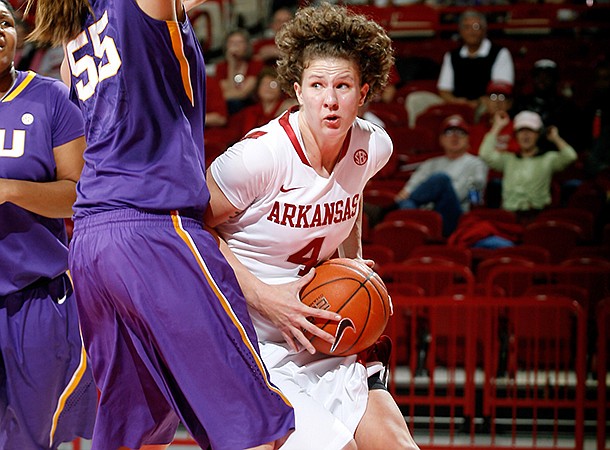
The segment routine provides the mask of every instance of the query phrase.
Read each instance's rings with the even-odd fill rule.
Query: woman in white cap
[[[539,141],[543,133],[543,123],[541,118],[537,113],[530,111],[522,111],[515,116],[513,123],[516,139],[519,149],[518,154],[497,150],[496,143],[499,132],[506,126],[510,119],[506,112],[499,111],[494,115],[492,128],[485,136],[479,150],[479,156],[493,169],[503,172],[502,191],[502,207],[507,210],[515,211],[522,222],[529,222],[543,209],[551,203],[551,183],[553,174],[562,170],[577,159],[577,152],[559,135],[557,127],[552,126],[547,128],[546,133],[547,140],[556,146],[558,151],[553,151],[541,153],[539,147]]]

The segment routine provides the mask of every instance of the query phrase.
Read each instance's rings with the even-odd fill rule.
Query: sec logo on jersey
[[[360,166],[364,165],[367,161],[368,160],[368,156],[367,152],[363,149],[360,149],[355,152],[354,157],[354,163]]]

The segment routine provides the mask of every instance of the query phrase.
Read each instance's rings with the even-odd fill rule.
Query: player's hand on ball
[[[376,264],[374,260],[368,259],[362,259],[358,261],[360,261],[368,267],[372,269],[374,268]]]
[[[259,297],[266,299],[259,303],[257,310],[277,327],[292,350],[299,351],[301,347],[313,354],[316,350],[304,333],[304,330],[330,343],[334,343],[334,336],[324,331],[312,323],[309,318],[314,317],[320,320],[340,321],[342,316],[332,312],[310,307],[302,303],[299,298],[299,293],[303,287],[311,281],[314,275],[314,268],[310,272],[297,281],[285,284],[275,285],[265,285],[265,292],[259,292]]]

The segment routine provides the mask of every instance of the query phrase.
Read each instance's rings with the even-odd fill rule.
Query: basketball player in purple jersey
[[[25,450],[56,449],[63,442],[69,442],[78,436],[90,438],[93,432],[97,394],[80,335],[75,297],[67,274],[68,262],[67,236],[63,218],[70,216],[76,195],[75,186],[83,165],[84,137],[83,121],[79,109],[68,99],[68,91],[62,83],[30,72],[16,71],[13,64],[17,39],[14,12],[7,0],[0,0],[0,448]]]
[[[381,364],[373,358],[361,365],[356,355],[333,357],[317,354],[304,334],[304,329],[321,337],[320,330],[307,320],[312,310],[299,301],[299,290],[313,278],[310,269],[339,250],[341,256],[361,259],[362,192],[366,183],[387,163],[392,151],[392,141],[383,129],[357,117],[359,107],[383,89],[393,62],[390,38],[380,26],[341,7],[326,4],[299,10],[294,19],[283,26],[276,39],[281,54],[278,64],[278,74],[284,90],[296,97],[300,106],[250,133],[216,159],[210,167],[207,178],[211,194],[210,206],[206,212],[206,223],[215,227],[228,246],[223,246],[244,290],[256,329],[262,356],[274,382],[290,400],[295,409],[296,429],[283,446],[286,450],[417,449],[399,409],[380,379]]]
[[[209,198],[204,176],[205,67],[199,45],[180,0],[37,0],[36,4],[34,40],[65,46],[71,92],[84,117],[87,142],[85,165],[76,192],[74,237],[70,249],[70,266],[74,281],[83,336],[101,395],[92,444],[93,450],[161,446],[171,442],[180,420],[202,449],[227,450],[251,448],[278,448],[295,426],[292,406],[270,380],[258,352],[256,337],[241,290],[214,237],[203,229],[201,220]]]

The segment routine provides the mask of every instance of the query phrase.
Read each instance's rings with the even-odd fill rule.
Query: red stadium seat
[[[425,226],[429,232],[432,240],[441,242],[444,240],[442,234],[443,220],[441,215],[437,211],[422,209],[399,209],[397,210],[393,210],[387,213],[384,218],[384,221],[397,221],[395,220],[410,222],[414,222]]]
[[[471,267],[472,263],[472,254],[469,249],[439,244],[440,245],[425,245],[417,247],[410,253],[410,258],[427,257],[445,259],[464,266]]]
[[[506,296],[518,296],[523,294],[529,286],[534,285],[534,274],[529,272],[520,272],[516,273],[511,271],[511,267],[525,267],[533,269],[536,264],[526,259],[517,257],[502,256],[498,257],[485,259],[478,264],[476,275],[478,282],[485,285],[490,296],[498,286],[504,291]]]
[[[535,222],[547,221],[548,220],[557,220],[573,224],[581,228],[583,233],[582,237],[584,241],[592,241],[594,237],[595,218],[592,212],[581,208],[556,208],[544,210],[536,217]]]
[[[384,275],[389,283],[407,283],[414,284],[424,289],[426,296],[442,295],[449,287],[458,286],[465,286],[466,294],[471,296],[474,291],[474,277],[470,269],[466,266],[442,259],[428,258],[410,258],[400,263],[393,264],[385,266]]]
[[[385,221],[376,225],[372,231],[372,243],[390,248],[394,253],[395,261],[401,261],[407,258],[413,248],[426,243],[432,238],[428,228],[415,222],[395,221]]]
[[[537,264],[547,264],[551,262],[551,254],[546,248],[532,244],[522,244],[512,247],[507,247],[495,249],[492,249],[483,259],[503,257],[507,257],[525,259]]]
[[[537,245],[541,246],[549,250],[551,257],[551,262],[555,263],[559,262],[565,258],[575,246],[579,244],[582,240],[583,233],[581,228],[573,224],[557,220],[545,220],[547,221],[534,222],[526,226],[523,235],[523,243]]]

